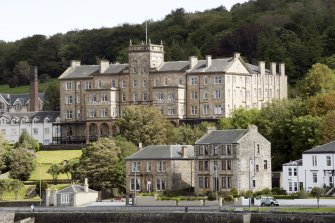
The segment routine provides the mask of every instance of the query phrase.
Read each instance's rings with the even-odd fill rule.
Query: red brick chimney
[[[31,66],[30,69],[30,104],[29,111],[31,112],[40,110],[39,103],[38,85],[38,75],[37,66]]]

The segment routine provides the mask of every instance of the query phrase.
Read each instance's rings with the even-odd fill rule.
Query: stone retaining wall
[[[243,217],[244,213],[223,212],[191,213],[134,213],[125,212],[123,213],[108,213],[104,212],[98,213],[94,212],[78,213],[69,212],[65,213],[40,213],[36,212],[30,213],[16,213],[15,217],[15,221],[30,217],[35,217],[35,223],[81,223],[128,223],[132,222],[141,223],[154,223],[158,222],[171,223],[176,223],[180,222],[187,223],[243,223]],[[299,214],[283,213],[251,213],[251,218],[250,223],[335,223],[335,214],[323,214],[303,213]]]

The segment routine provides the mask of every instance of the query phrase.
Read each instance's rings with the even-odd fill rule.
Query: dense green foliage
[[[121,150],[116,144],[113,139],[109,138],[99,138],[98,141],[91,143],[87,148],[83,149],[83,153],[80,159],[78,168],[77,168],[76,172],[82,181],[87,177],[89,181],[90,187],[96,190],[110,190],[113,188],[123,188],[125,184],[125,164],[123,159]]]
[[[19,140],[15,143],[14,148],[23,148],[31,150],[36,151],[39,149],[39,145],[38,141],[32,138],[27,131],[22,131],[21,136],[20,134]]]
[[[18,148],[12,149],[10,152],[10,163],[9,167],[10,171],[10,177],[14,179],[23,180],[28,180],[32,172],[34,171],[35,167],[34,152],[25,148],[20,147]]]
[[[161,21],[148,21],[149,36],[154,43],[164,42],[166,60],[187,60],[190,55],[195,55],[201,58],[208,54],[216,57],[231,56],[233,52],[238,51],[250,62],[255,62],[259,60],[285,62],[290,83],[293,83],[304,76],[314,63],[320,61],[334,68],[335,40],[335,4],[330,0],[254,0],[241,4],[234,5],[230,11],[221,6],[202,12],[188,13],[182,8],[174,10]],[[89,30],[80,30],[70,31],[65,34],[58,34],[48,37],[41,35],[36,35],[13,42],[0,42],[0,79],[2,83],[11,83],[15,85],[26,84],[25,65],[38,65],[40,76],[58,77],[66,68],[73,59],[81,60],[85,64],[93,64],[100,59],[107,59],[111,61],[127,62],[127,49],[130,39],[137,44],[145,39],[144,24],[124,24],[113,28],[104,28]]]

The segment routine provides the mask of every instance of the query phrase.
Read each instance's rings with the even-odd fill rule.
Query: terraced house
[[[260,108],[273,99],[282,99],[287,98],[287,78],[284,64],[270,63],[270,70],[265,68],[265,62],[259,62],[258,66],[246,63],[237,52],[231,58],[214,59],[207,55],[205,60],[199,60],[192,55],[188,61],[164,61],[164,47],[162,43],[157,45],[153,44],[149,40],[148,44],[133,45],[130,40],[128,51],[128,64],[109,63],[108,61],[102,61],[97,65],[82,65],[80,61],[72,61],[70,67],[59,77],[61,89],[61,114],[62,132],[60,142],[64,143],[87,142],[94,140],[100,136],[112,136],[120,131],[115,121],[122,114],[122,110],[128,105],[149,106],[157,106],[165,117],[178,126],[180,122],[194,122],[206,120],[210,121],[229,116],[234,109],[241,108]]]

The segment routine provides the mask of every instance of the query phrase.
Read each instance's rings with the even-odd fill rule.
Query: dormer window
[[[16,103],[18,104],[15,104],[15,110],[21,110],[22,109],[22,105],[20,103]]]

